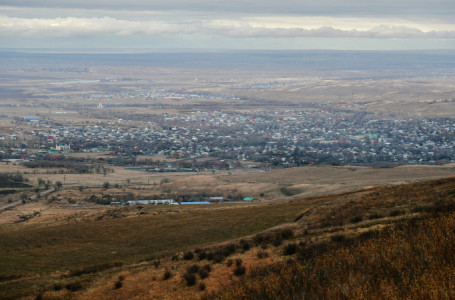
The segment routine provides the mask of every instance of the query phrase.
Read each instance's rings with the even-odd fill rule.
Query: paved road
[[[0,207],[0,211],[3,210],[7,209],[7,208],[15,206],[23,202],[21,201],[23,200],[19,200],[14,202],[9,203],[6,205]]]
[[[13,202],[9,203],[6,205],[0,207],[0,211],[4,210],[8,208],[13,207],[22,203],[22,200],[20,200]],[[55,191],[55,188],[51,188],[45,191],[39,192],[40,196],[44,196]],[[33,200],[37,198],[37,195],[32,195],[30,198],[30,200]]]

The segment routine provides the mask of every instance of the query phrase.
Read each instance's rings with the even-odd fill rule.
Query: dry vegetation
[[[30,222],[20,226],[4,226],[1,235],[0,296],[5,299],[22,297],[33,299],[38,295],[43,299],[77,298],[82,299],[164,299],[184,299],[195,298],[218,299],[241,299],[314,298],[329,299],[352,298],[450,298],[454,296],[454,266],[455,178],[434,181],[370,189],[342,194],[270,204],[216,205],[209,207],[182,207],[176,208],[150,207],[106,210],[103,214],[86,218],[45,226]]]

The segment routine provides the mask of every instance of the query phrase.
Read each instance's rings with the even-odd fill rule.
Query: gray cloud
[[[371,1],[359,0],[286,0],[282,1],[270,0],[232,0],[228,1],[198,0],[154,0],[150,1],[144,0],[113,0],[109,1],[101,0],[48,0],[44,1],[28,0],[3,0],[1,5],[10,7],[85,9],[100,9],[132,11],[136,10],[167,11],[176,11],[181,10],[186,11],[232,13],[247,14],[291,14],[308,15],[363,16],[391,16],[396,15],[407,16],[429,16],[446,19],[451,18],[455,15],[455,5],[453,0],[402,0],[398,1],[394,0]]]
[[[423,31],[419,29],[405,26],[394,26],[382,25],[366,30],[353,29],[349,30],[341,29],[330,26],[322,26],[315,28],[301,28],[295,27],[287,28],[259,26],[252,26],[247,22],[230,25],[226,22],[221,25],[196,21],[188,23],[169,22],[164,20],[134,21],[117,19],[109,17],[95,18],[76,18],[72,17],[48,19],[36,19],[14,18],[0,16],[0,37],[15,36],[33,37],[39,35],[43,37],[77,37],[106,35],[111,36],[129,36],[133,35],[156,36],[168,36],[172,35],[187,36],[221,36],[237,38],[280,38],[284,37],[289,38],[320,37],[353,38],[426,38],[455,39],[455,31]]]
[[[388,41],[395,39],[408,40],[455,40],[455,2],[451,0],[386,0],[373,2],[362,0],[286,0],[282,1],[270,0],[234,0],[228,1],[190,0],[151,0],[110,0],[46,0],[42,1],[30,0],[2,0],[0,4],[0,43],[4,45],[9,41],[22,39],[21,45],[27,44],[27,41],[66,41],[65,45],[77,44],[76,39],[92,39],[94,43],[98,40],[130,38],[137,40],[136,45],[140,47],[142,38],[153,40],[166,39],[172,45],[184,44],[191,40],[216,40],[229,41],[234,44],[249,39],[305,39],[315,41],[315,39],[366,39]]]

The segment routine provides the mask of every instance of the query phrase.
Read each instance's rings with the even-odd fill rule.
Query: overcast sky
[[[209,0],[38,0],[0,0],[0,48],[90,48],[203,49],[365,49],[369,50],[444,49],[455,49],[455,0],[384,0],[378,1],[356,0],[242,0],[219,1]]]

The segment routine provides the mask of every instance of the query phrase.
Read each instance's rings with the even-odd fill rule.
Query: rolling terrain
[[[85,299],[209,298],[250,298],[254,295],[275,295],[279,297],[306,295],[327,298],[361,295],[365,298],[378,298],[388,295],[406,297],[420,291],[422,297],[431,293],[442,296],[452,296],[451,260],[438,261],[436,265],[413,258],[413,251],[419,251],[421,256],[428,251],[435,257],[441,251],[450,256],[452,244],[444,241],[451,241],[451,227],[455,197],[455,178],[449,178],[406,184],[371,187],[337,194],[314,197],[293,195],[279,202],[236,203],[205,206],[140,206],[100,209],[85,212],[75,210],[71,213],[55,215],[55,219],[42,215],[21,223],[5,223],[1,225],[0,296],[5,299],[21,298],[33,299],[39,295],[44,299],[80,298]],[[395,253],[394,261],[380,260],[362,265],[352,262],[353,256],[377,250],[380,258],[386,250]],[[429,274],[435,274],[446,284],[444,289],[436,288],[432,282],[422,281]],[[382,267],[380,278],[371,283],[366,276],[370,268],[376,269],[379,263]],[[388,279],[400,263],[410,268],[403,268],[404,275],[397,279]],[[402,245],[399,238],[412,241],[419,240],[418,249],[405,245],[398,249],[394,245]],[[332,281],[332,275],[335,280],[329,294],[325,281]],[[344,264],[349,266],[347,273],[337,273],[333,270],[344,270]],[[416,271],[410,267],[420,270],[419,276],[406,273]],[[287,174],[291,185],[294,169]],[[425,284],[425,290],[417,290],[417,284]],[[431,231],[444,236],[429,236]],[[317,279],[311,274],[322,274]]]

